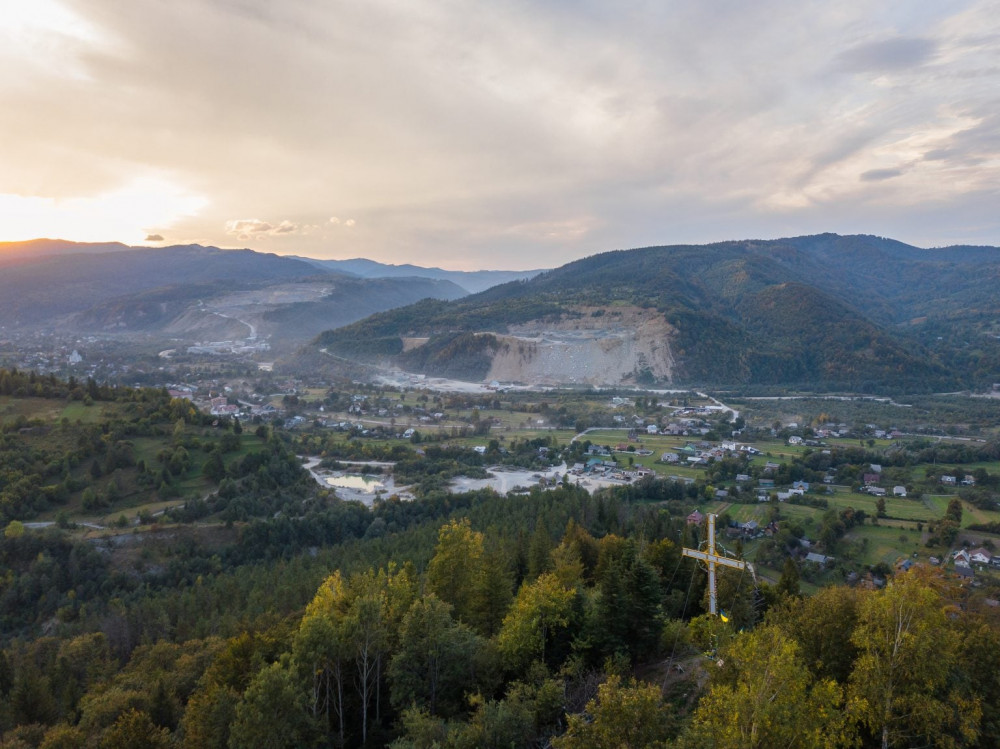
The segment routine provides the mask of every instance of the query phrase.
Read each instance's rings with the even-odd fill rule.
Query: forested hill
[[[994,326],[1000,312],[1000,249],[985,247],[922,249],[880,237],[826,234],[777,240],[727,242],[701,246],[681,245],[608,252],[573,262],[526,281],[508,283],[450,303],[425,303],[384,313],[321,336],[316,345],[340,356],[389,361],[428,372],[481,377],[488,373],[500,344],[469,333],[503,334],[528,327],[540,331],[588,316],[599,317],[625,304],[649,311],[673,327],[669,340],[674,365],[669,377],[655,377],[660,382],[715,385],[809,385],[813,387],[913,391],[980,386],[995,380],[1000,353]],[[464,372],[441,372],[450,366],[441,352],[464,353]],[[403,351],[402,338],[429,337],[423,352]],[[593,330],[600,326],[577,322],[575,327]]]
[[[730,568],[720,570],[718,596],[727,619],[705,613],[705,571],[680,550],[699,546],[706,528],[686,521],[711,490],[710,484],[648,479],[591,493],[570,483],[503,497],[490,490],[450,495],[434,478],[482,455],[447,438],[427,442],[342,440],[323,429],[291,431],[208,416],[164,390],[123,388],[0,369],[0,746],[21,749],[169,749],[230,749],[393,746],[397,749],[668,747],[675,749],[741,749],[745,747],[996,747],[1000,741],[1000,631],[996,586],[987,574],[973,587],[948,570],[923,564],[895,571],[884,590],[834,585],[808,598],[800,594],[799,567],[785,552],[805,534],[798,507],[773,502],[768,513],[782,526],[769,547],[787,560],[775,585]],[[418,485],[418,500],[384,497],[369,507],[342,499],[310,478],[295,455],[316,450],[330,458],[389,458]],[[847,528],[865,523],[862,510],[829,508],[822,516],[817,548],[848,551]],[[851,472],[870,464],[874,454],[855,446],[811,456]],[[504,453],[537,455],[540,440],[505,438]],[[959,529],[950,505],[937,527]],[[944,450],[984,452],[968,443]]]
[[[126,337],[136,333],[176,345],[178,340],[200,341],[207,340],[269,339],[274,347],[304,343],[325,329],[353,322],[367,315],[427,298],[455,299],[468,293],[451,281],[428,278],[360,278],[322,269],[298,259],[245,250],[230,250],[192,245],[157,248],[131,248],[123,245],[68,243],[49,239],[0,246],[0,318],[6,331],[53,330]]]

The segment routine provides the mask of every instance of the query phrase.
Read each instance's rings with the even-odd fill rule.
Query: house
[[[965,580],[972,580],[974,577],[974,573],[971,567],[963,565],[956,565],[953,570],[953,573],[958,577]]]
[[[742,524],[741,527],[745,535],[754,535],[758,532],[760,528],[758,522],[754,520],[749,520]]]
[[[728,498],[728,491],[720,489],[715,491],[715,499],[723,500]]]
[[[962,480],[961,483],[966,486],[974,486],[976,483],[975,477],[970,474],[966,474]]]
[[[661,455],[661,462],[668,463],[675,463],[679,462],[679,454],[672,452],[666,452]]]
[[[740,484],[741,483],[749,482],[751,477],[747,474],[737,474],[735,478],[736,483]]]
[[[898,485],[893,487],[893,496],[902,497],[907,497],[906,487]]]
[[[693,512],[688,515],[686,521],[688,525],[700,525],[704,519],[705,515],[698,510],[694,510]]]
[[[914,565],[914,561],[910,558],[906,558],[896,564],[896,570],[899,572],[906,572],[910,570]]]
[[[799,492],[805,492],[809,491],[810,485],[808,482],[802,481],[795,481],[792,485],[792,489]]]
[[[982,547],[970,551],[969,554],[970,562],[978,564],[989,564],[993,556],[990,551]]]
[[[863,482],[865,486],[877,485],[881,479],[880,473],[865,473],[863,476]]]
[[[803,441],[802,437],[798,436],[790,436],[788,439],[788,445],[802,445]]]
[[[780,468],[780,464],[769,461],[765,465],[763,470],[766,473],[772,472],[777,470]]]
[[[870,464],[870,471],[873,473],[882,474],[882,466],[879,464]]]
[[[774,479],[759,479],[759,486],[762,488],[774,488],[775,484]]]
[[[956,477],[949,475],[942,475],[940,478],[940,483],[947,485],[953,486],[957,485],[957,481]]]
[[[967,550],[963,549],[952,553],[952,558],[955,565],[959,566],[970,567],[971,555]]]
[[[656,424],[651,424],[646,427],[647,434],[654,435],[658,434],[658,428]]]
[[[813,552],[806,553],[805,561],[815,563],[821,566],[825,566],[829,562],[833,561],[835,557],[827,556]]]
[[[873,496],[880,496],[878,497],[886,496],[887,492],[885,488],[881,487],[873,486],[869,486],[867,489],[869,494]]]

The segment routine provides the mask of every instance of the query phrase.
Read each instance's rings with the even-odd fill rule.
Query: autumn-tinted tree
[[[623,684],[619,676],[612,676],[599,687],[597,698],[587,703],[585,715],[573,715],[568,718],[568,728],[564,735],[553,739],[552,746],[556,749],[630,749],[666,747],[675,729],[676,721],[670,709],[664,704],[660,687],[631,679]]]
[[[562,586],[553,574],[545,573],[533,582],[523,584],[509,612],[505,618],[497,639],[498,646],[507,666],[515,672],[520,672],[536,659],[545,662],[555,640],[563,637],[571,622],[573,615],[574,591]]]
[[[851,738],[842,709],[842,691],[832,680],[815,681],[799,656],[797,644],[774,626],[763,626],[751,632],[738,635],[722,653],[722,668],[714,673],[712,686],[700,702],[680,745],[692,749],[768,749],[775,747],[814,749],[848,746]]]
[[[898,577],[884,590],[864,598],[859,606],[858,622],[851,639],[859,653],[850,680],[849,694],[853,710],[863,727],[882,748],[940,744],[949,741],[974,742],[981,712],[977,698],[957,688],[954,676],[958,663],[959,639],[944,610],[944,602],[936,590],[914,572]]]
[[[484,575],[483,556],[483,535],[472,530],[467,518],[452,521],[440,528],[434,554],[427,568],[427,586],[443,601],[451,605],[456,619],[468,623],[478,619],[475,613],[477,594],[481,589]]]

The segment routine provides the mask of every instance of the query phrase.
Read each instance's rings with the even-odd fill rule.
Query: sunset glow
[[[155,180],[140,180],[116,190],[91,197],[61,199],[0,194],[0,223],[6,241],[26,240],[39,237],[53,237],[95,242],[114,240],[130,244],[142,244],[148,235],[162,227],[169,227],[182,218],[194,215],[208,203],[205,198],[187,194],[166,182]]]
[[[910,2],[805,4],[784,0],[718,6],[690,1],[631,9],[613,4],[442,4],[425,0],[347,4],[247,2],[122,3],[117,0],[0,0],[0,140],[4,145],[0,241],[39,235],[132,242],[150,232],[170,243],[195,240],[225,246],[249,244],[271,252],[469,267],[552,265],[605,249],[831,231],[888,235],[919,245],[1000,244],[1000,122],[995,101],[1000,82],[1000,15],[988,0],[916,5]]]

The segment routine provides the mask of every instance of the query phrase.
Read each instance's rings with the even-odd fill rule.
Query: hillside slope
[[[996,377],[1000,354],[994,329],[1000,315],[1000,249],[965,247],[925,250],[880,237],[824,235],[779,240],[727,242],[704,246],[669,246],[603,253],[568,264],[530,279],[501,285],[451,303],[427,302],[377,315],[345,328],[324,333],[313,345],[335,356],[402,367],[431,374],[478,379],[493,377],[530,382],[607,384],[646,382],[721,385],[796,385],[837,389],[933,390],[982,384]],[[612,313],[623,306],[643,310],[643,324],[659,321],[657,337],[664,359],[654,367],[652,352],[633,345],[618,352],[615,368],[602,367],[594,350],[589,356],[538,348],[542,339],[558,341],[571,322],[587,318],[591,339],[611,340],[614,328]],[[511,366],[511,350],[519,351],[524,367]],[[419,347],[403,347],[403,338],[425,341]],[[603,370],[601,375],[586,375],[588,369]]]

